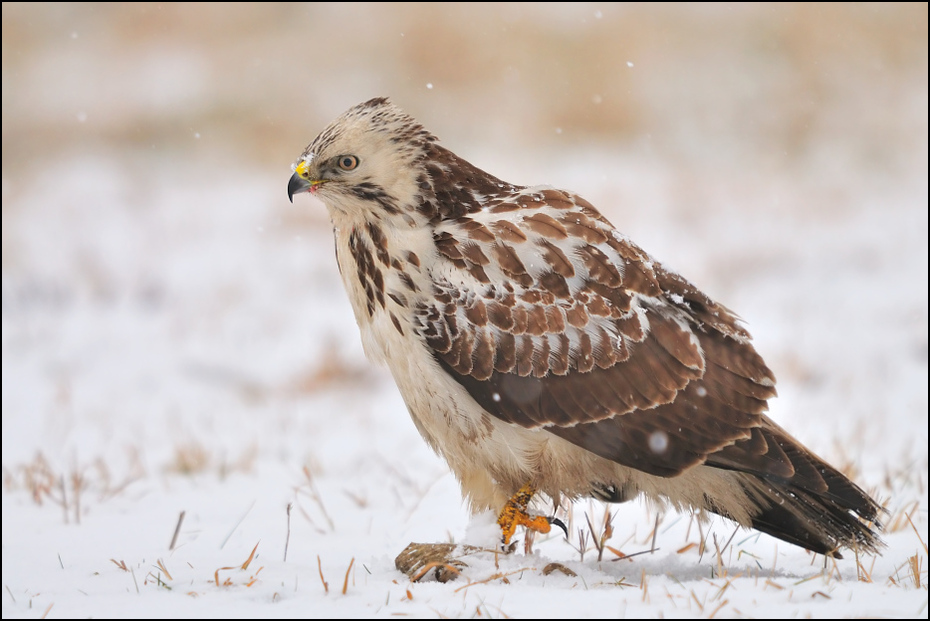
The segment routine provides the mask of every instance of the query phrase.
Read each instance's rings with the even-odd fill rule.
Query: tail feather
[[[881,528],[876,518],[880,509],[871,499],[857,511],[833,502],[828,497],[811,493],[796,487],[759,478],[752,475],[739,474],[739,482],[759,507],[759,512],[751,516],[752,527],[775,537],[828,556],[842,558],[838,550],[842,548],[856,549],[874,553],[884,546],[870,525]]]
[[[751,516],[752,527],[776,537],[822,554],[839,557],[838,549],[843,547],[875,552],[883,546],[876,532],[881,526],[878,519],[883,509],[865,492],[837,470],[818,457],[766,417],[762,426],[753,430],[753,437],[726,448],[711,456],[706,462],[707,466],[736,471],[738,482],[757,509]],[[726,510],[710,509],[726,516]]]

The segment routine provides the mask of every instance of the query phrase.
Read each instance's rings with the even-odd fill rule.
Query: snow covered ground
[[[851,81],[848,115],[812,115],[817,141],[792,158],[728,139],[637,131],[626,140],[570,139],[571,129],[527,122],[520,136],[546,132],[538,147],[518,152],[491,135],[521,116],[474,119],[466,103],[450,113],[441,80],[387,83],[374,81],[361,97],[330,92],[310,117],[293,114],[286,144],[261,142],[266,164],[249,159],[240,115],[184,118],[193,101],[165,91],[166,122],[136,129],[160,117],[111,85],[103,92],[131,111],[99,117],[83,103],[69,112],[72,126],[53,124],[63,105],[47,80],[56,44],[22,48],[35,62],[8,53],[25,18],[4,4],[3,282],[2,287],[3,617],[430,616],[556,617],[927,616],[928,435],[926,51],[922,84],[905,87],[895,114],[880,114],[882,139],[854,141],[866,124],[854,111],[885,105],[871,83]],[[606,505],[591,502],[575,505],[568,539],[555,535],[536,541],[532,555],[470,557],[462,577],[452,583],[412,582],[394,568],[394,558],[411,542],[490,542],[487,515],[470,522],[453,478],[419,437],[387,373],[365,361],[333,257],[331,235],[323,206],[303,195],[291,206],[284,195],[291,162],[327,120],[368,95],[387,94],[438,134],[448,147],[508,181],[565,186],[593,201],[625,234],[743,316],[780,384],[771,417],[887,504],[884,555],[831,561],[717,518],[701,528],[693,518],[635,502],[613,507],[611,546],[599,561],[586,520],[601,535]],[[107,53],[104,45],[86,66],[65,53],[65,83],[91,82],[122,63],[148,73],[153,68]],[[182,70],[183,47],[167,60],[166,76],[197,82]],[[89,36],[52,23],[69,46]],[[271,97],[255,107],[281,110]],[[543,571],[557,562],[573,573]],[[95,101],[87,88],[74,98]]]

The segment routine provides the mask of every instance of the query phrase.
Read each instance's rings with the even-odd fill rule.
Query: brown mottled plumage
[[[677,508],[709,510],[816,552],[835,555],[841,546],[874,551],[882,544],[868,524],[876,521],[881,508],[863,491],[765,416],[768,399],[775,396],[775,379],[733,313],[660,264],[620,233],[589,203],[575,194],[547,187],[522,187],[498,180],[439,145],[433,134],[381,97],[349,109],[318,136],[297,160],[288,195],[309,190],[324,202],[334,223],[338,264],[369,355],[388,364],[421,435],[448,462],[473,510],[500,509],[527,482],[557,502],[589,495],[617,503],[641,494]]]

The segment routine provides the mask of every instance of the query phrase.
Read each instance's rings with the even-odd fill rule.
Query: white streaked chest
[[[430,251],[425,231],[413,229],[397,231],[392,228],[365,223],[335,227],[336,254],[341,276],[359,328],[366,354],[370,359],[393,366],[398,361],[402,361],[412,348],[424,347],[413,328],[411,311],[423,297],[431,293],[429,283],[422,276],[422,253]]]
[[[433,295],[431,280],[425,276],[425,264],[437,261],[431,235],[424,239],[422,229],[404,235],[404,231],[388,233],[371,231],[366,226],[336,229],[337,258],[342,278],[357,321],[366,355],[374,361],[387,364],[420,433],[432,448],[447,460],[457,475],[476,468],[526,471],[528,456],[538,453],[539,443],[545,441],[543,435],[516,429],[486,413],[457,382],[440,367],[422,336],[417,333],[413,313],[416,304]],[[378,248],[385,241],[388,249],[379,256]]]

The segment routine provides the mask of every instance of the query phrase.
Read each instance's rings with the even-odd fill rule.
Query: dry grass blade
[[[910,514],[905,512],[906,519],[910,524],[922,546],[925,554],[928,554],[928,547],[927,543],[923,541],[918,530],[917,529],[912,520]]]
[[[216,586],[219,587],[220,585],[219,576],[219,572],[221,571],[239,569],[235,566],[226,566],[228,567],[223,567],[216,569],[214,577]],[[224,585],[228,585],[229,583],[228,578]]]
[[[658,532],[658,528],[660,524],[661,519],[662,515],[658,514],[657,513],[654,528],[652,534],[651,552],[656,552],[656,541]]]
[[[619,556],[611,561],[627,560],[632,558],[638,556],[646,554],[651,554],[657,551],[661,551],[661,548],[651,549],[644,550],[630,554],[625,554],[618,550],[607,545],[607,549]]]
[[[613,515],[610,514],[609,510],[605,509],[605,514],[603,527],[599,536],[594,527],[587,512],[585,512],[585,517],[591,536],[593,544],[598,552],[598,562],[603,561],[603,555],[607,541],[612,537],[613,531],[612,525]]]
[[[814,580],[818,580],[823,578],[823,573],[813,574],[804,578],[799,579],[792,583],[793,585],[798,586]]]
[[[828,572],[825,567],[826,580],[828,584],[832,580],[836,579],[837,581],[842,582],[842,576],[837,561],[834,557],[825,557],[824,558],[825,565],[829,568]]]
[[[731,544],[735,536],[741,527],[737,526],[724,546],[719,553],[721,556]]]
[[[314,479],[308,467],[305,464],[303,471],[307,480],[310,491],[310,495],[319,508],[321,512],[326,520],[330,530],[331,531],[335,530],[334,522],[330,517],[324,505],[321,497],[316,487]]]
[[[709,618],[714,618],[717,613],[724,607],[729,603],[729,600],[725,600],[718,606],[712,611],[708,617]]]
[[[324,587],[324,593],[328,593],[328,584],[325,580],[322,570],[321,560],[318,554],[317,558],[318,562],[318,569],[320,578],[322,583]]]
[[[719,600],[732,584],[728,578],[715,595],[710,600]]]
[[[63,510],[64,520],[65,524],[69,524],[69,516],[65,483],[63,474],[59,478],[60,489],[61,495],[61,503]]]
[[[250,564],[254,557],[258,547],[261,541],[257,542],[246,561],[242,564],[241,569],[243,570],[247,570]]]
[[[605,546],[606,550],[607,549],[617,556],[613,561],[621,560],[627,558],[627,555],[618,549],[611,546]]]
[[[116,565],[116,566],[124,571],[128,572],[130,571],[125,562],[126,561],[121,561],[117,562],[116,560],[111,558],[110,561]]]
[[[162,559],[157,559],[157,567],[164,573],[168,580],[174,580],[170,573],[167,569]]]
[[[533,567],[526,567],[505,573],[496,573],[483,580],[471,582],[456,589],[455,594],[462,590],[470,587],[476,585],[488,583],[494,580],[501,580],[508,584],[510,582],[506,580],[507,576],[522,573],[526,571],[534,571],[537,569]]]
[[[857,569],[857,580],[861,582],[865,582],[870,583],[873,581],[871,575],[871,571],[865,569],[861,562],[859,555],[858,550],[854,550]],[[873,567],[875,560],[873,557]]]
[[[704,607],[704,606],[698,598],[696,594],[693,589],[690,592],[691,597],[698,607],[701,613],[703,613]]]
[[[255,504],[255,501],[253,501],[236,523],[227,535],[221,544],[220,549],[223,549],[233,534],[238,528],[238,527],[245,519],[251,511]]]
[[[262,571],[263,567],[260,567],[256,572],[254,576],[250,577],[250,579],[248,583],[246,583],[246,587],[250,587],[254,585],[254,584],[258,582],[258,574]]]
[[[578,549],[580,556],[580,561],[583,562],[585,553],[587,548],[587,534],[582,528],[578,528]]]
[[[915,588],[920,589],[922,584],[921,575],[922,571],[921,566],[921,558],[916,554],[908,558],[908,562],[911,572]]]
[[[348,567],[345,575],[344,584],[342,590],[342,594],[346,596],[348,583],[349,575],[354,564],[354,556],[350,561],[350,563]]]
[[[240,569],[238,570],[246,570],[253,559],[260,543],[260,540],[255,546],[246,560],[241,566],[232,566],[222,567],[216,570],[214,577],[216,586],[220,586],[219,575],[220,571]],[[228,579],[222,584],[227,585],[231,584],[231,581]]]

